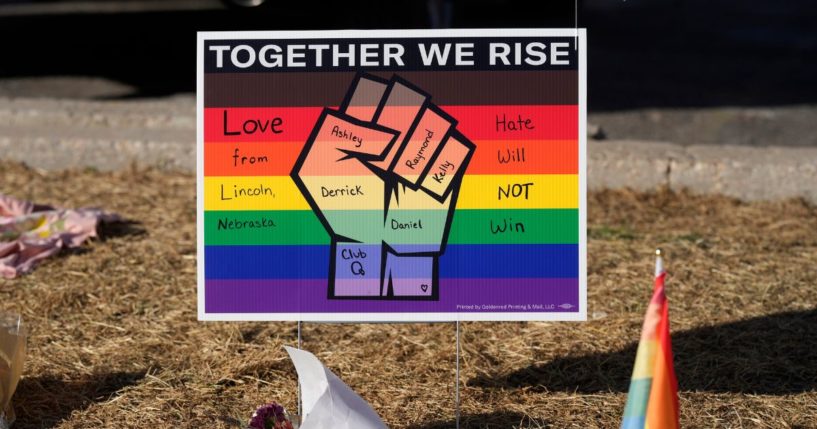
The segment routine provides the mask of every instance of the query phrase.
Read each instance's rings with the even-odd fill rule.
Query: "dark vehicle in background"
[[[444,28],[507,28],[588,27],[588,97],[591,112],[641,108],[808,104],[817,99],[813,78],[817,73],[817,34],[812,30],[817,14],[813,0],[735,2],[731,0],[553,0],[534,2],[511,0],[412,0],[318,1],[241,0],[0,0],[0,37],[3,57],[0,61],[0,78],[55,76],[102,77],[137,89],[131,96],[157,96],[194,91],[195,31]]]

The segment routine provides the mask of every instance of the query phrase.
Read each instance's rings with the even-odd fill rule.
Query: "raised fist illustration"
[[[329,298],[406,299],[439,299],[439,257],[444,251],[462,178],[475,148],[474,144],[456,131],[456,121],[431,102],[431,96],[396,76],[389,81],[370,76],[358,75],[339,109],[324,108],[292,172],[292,177],[331,237],[331,251],[329,272]]]

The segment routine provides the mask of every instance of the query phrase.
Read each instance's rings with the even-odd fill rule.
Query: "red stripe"
[[[323,108],[317,107],[290,107],[282,108],[206,108],[204,114],[204,142],[284,142],[305,141],[312,130]],[[280,125],[273,127],[273,121],[280,120]]]
[[[534,106],[442,106],[442,109],[455,118],[460,123],[456,128],[470,140],[574,140],[578,138],[578,105],[536,105]],[[279,108],[206,108],[204,114],[205,142],[283,142],[304,141],[308,138],[323,107],[281,107]]]
[[[654,293],[659,287],[663,287],[665,282],[666,272],[663,272],[654,278]]]
[[[677,391],[678,389],[677,378],[674,370],[674,366],[672,346],[669,324],[669,316],[668,311],[669,303],[665,297],[662,314],[662,318],[659,327],[659,341],[663,351],[663,355],[672,390],[672,403],[674,414],[674,421],[678,421],[679,415],[679,404]],[[663,283],[665,272],[659,277]]]
[[[510,105],[508,106],[452,106],[442,107],[445,111],[459,121],[458,130],[472,140],[574,140],[578,138],[578,105],[550,105],[524,106]]]

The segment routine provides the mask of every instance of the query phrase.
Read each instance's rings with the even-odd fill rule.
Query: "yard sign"
[[[583,30],[401,30],[397,31],[339,31],[200,33],[198,39],[198,307],[201,320],[406,321],[503,320],[584,320],[586,312],[585,161],[585,42]]]

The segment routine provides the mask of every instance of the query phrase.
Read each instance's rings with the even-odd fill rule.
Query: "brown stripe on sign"
[[[398,72],[400,76],[431,95],[433,103],[440,105],[567,105],[578,103],[578,75],[577,71],[507,71],[495,72],[473,71],[433,72]],[[351,72],[272,72],[268,73],[219,73],[205,74],[205,107],[316,106],[337,106],[343,100],[355,74]],[[377,72],[371,74],[388,79],[392,77],[392,72]]]
[[[381,83],[376,81],[364,78],[359,80],[353,96],[350,101],[350,105],[359,106],[378,106],[387,87],[386,83]]]
[[[364,121],[372,121],[383,96],[387,89],[387,84],[366,78],[360,78],[355,85],[354,91],[346,107],[345,113],[351,116]]]

